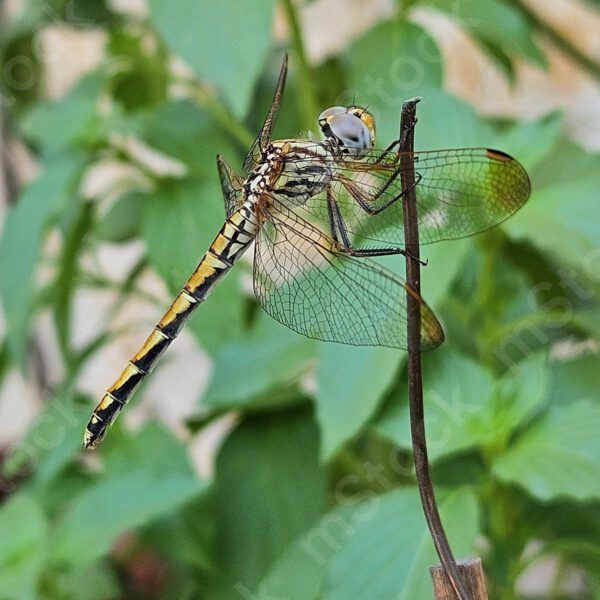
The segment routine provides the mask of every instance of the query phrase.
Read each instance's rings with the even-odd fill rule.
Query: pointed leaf
[[[493,468],[494,474],[502,479],[516,483],[536,497],[546,501],[566,496],[580,500],[599,499],[600,493],[600,407],[596,402],[582,400],[566,404],[553,406],[546,415],[522,434],[518,441],[497,459]]]
[[[394,491],[383,496],[373,496],[362,502],[349,502],[325,516],[318,525],[289,548],[263,581],[259,589],[259,600],[308,600],[369,599],[388,600],[426,598],[430,597],[431,587],[428,570],[430,565],[438,563],[415,488]],[[466,490],[460,490],[441,495],[440,513],[456,556],[464,556],[470,552],[478,532],[478,508],[474,496]]]
[[[405,354],[390,348],[360,348],[335,344],[320,344],[317,377],[318,390],[316,398],[317,416],[321,430],[322,445],[321,452],[322,460],[327,461],[340,447],[346,441],[356,434],[377,409],[385,391],[389,388]]]
[[[7,322],[7,335],[9,348],[15,362],[21,362],[26,347],[28,319],[33,299],[33,278],[43,241],[49,224],[56,218],[69,202],[74,200],[72,187],[81,170],[82,164],[78,157],[63,154],[60,158],[46,164],[41,175],[24,189],[17,203],[8,214],[0,242],[0,292]]]
[[[274,560],[278,558],[289,543],[312,526],[324,508],[326,475],[318,463],[318,442],[316,426],[309,412],[304,411],[246,419],[227,440],[218,457],[215,485],[219,540],[221,557],[220,566],[237,589],[253,590]]]
[[[223,91],[237,116],[242,117],[249,105],[254,82],[261,70],[271,41],[271,27],[273,4],[270,0],[247,0],[242,14],[236,0],[226,0],[219,2],[196,2],[192,0],[180,0],[170,3],[150,0],[150,19],[174,53],[178,54],[200,75]]]

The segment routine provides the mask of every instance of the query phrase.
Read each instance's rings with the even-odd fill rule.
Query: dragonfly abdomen
[[[84,447],[93,448],[101,441],[107,429],[144,379],[152,370],[162,355],[181,330],[194,311],[252,242],[256,234],[257,226],[251,206],[244,205],[230,216],[193,273],[181,291],[138,351],[131,359],[119,377],[106,392],[95,409],[84,433]]]

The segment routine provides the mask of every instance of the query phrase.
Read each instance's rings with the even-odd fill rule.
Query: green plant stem
[[[303,42],[296,9],[292,0],[282,0],[283,5],[291,34],[293,46],[298,66],[299,81],[298,92],[300,108],[302,112],[303,125],[306,129],[310,129],[313,125],[319,114],[319,110],[315,88],[314,86],[312,72],[306,54]]]
[[[546,311],[542,312],[533,313],[510,323],[504,327],[498,328],[490,335],[489,343],[492,347],[498,344],[506,337],[518,334],[523,331],[528,329],[547,326],[558,321],[565,325],[571,325],[576,327],[581,325],[576,316],[577,315],[570,315],[560,311]]]
[[[580,50],[565,38],[549,24],[543,20],[521,0],[508,0],[529,22],[533,29],[545,35],[559,48],[581,67],[586,70],[597,79],[600,79],[600,65]]]
[[[193,99],[201,106],[207,110],[223,130],[230,134],[242,147],[247,148],[251,145],[255,137],[241,122],[231,115],[229,111],[224,108],[222,104],[215,99],[209,91],[207,91],[201,84],[196,84],[191,87],[191,94]]]

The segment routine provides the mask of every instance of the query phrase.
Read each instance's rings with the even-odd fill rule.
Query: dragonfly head
[[[375,139],[375,124],[374,117],[366,109],[356,106],[346,107],[337,106],[326,109],[319,115],[319,125],[325,138],[346,152],[354,156],[359,156],[374,147]]]

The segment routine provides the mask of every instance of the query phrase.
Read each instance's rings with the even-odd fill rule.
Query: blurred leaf
[[[122,103],[127,110],[133,110],[158,104],[166,98],[168,85],[167,55],[164,47],[159,44],[148,44],[148,31],[129,27],[123,27],[110,29],[110,37],[107,47],[111,60],[120,66],[114,70],[111,81],[113,96]]]
[[[182,475],[190,479],[195,479],[195,474],[187,456],[184,445],[172,436],[174,435],[158,422],[152,422],[134,435],[128,436],[132,439],[122,439],[116,444],[106,444],[107,448],[104,457],[106,471],[113,475],[125,475],[136,469],[145,470],[157,478],[166,473]]]
[[[415,130],[415,149],[421,150],[468,147],[479,146],[494,147],[497,136],[495,131],[484,121],[479,117],[471,105],[463,101],[450,96],[438,89],[432,89],[423,93],[423,100],[418,106],[417,114],[419,120]]]
[[[585,399],[594,402],[598,402],[598,357],[596,353],[590,352],[570,360],[560,360],[551,362],[549,389],[548,393],[550,402],[557,405],[568,405],[573,402]]]
[[[46,164],[41,175],[24,189],[17,204],[8,214],[0,243],[0,292],[7,320],[9,348],[14,361],[21,364],[27,343],[27,323],[33,298],[33,278],[43,240],[49,224],[65,207],[71,198],[73,184],[80,173],[82,165],[81,159],[75,156],[63,155],[56,160]]]
[[[382,499],[380,508],[372,519],[366,519],[364,523],[357,524],[355,532],[330,564],[324,588],[324,597],[328,600],[341,600],[351,597],[356,600],[375,598],[383,600],[425,598],[430,594],[431,584],[428,571],[429,565],[437,563],[437,557],[422,515],[422,509],[415,489],[389,494]],[[440,514],[449,539],[457,556],[462,556],[471,552],[478,532],[478,507],[474,496],[467,490],[458,490],[447,495],[439,504]],[[364,561],[361,569],[356,567],[356,559]]]
[[[118,243],[128,241],[140,234],[141,226],[141,222],[144,206],[147,199],[147,194],[140,192],[132,192],[124,195],[117,200],[99,222],[96,230],[96,234],[99,240]]]
[[[144,539],[149,541],[161,554],[168,557],[171,564],[175,566],[190,565],[198,569],[212,572],[216,570],[214,555],[214,526],[215,514],[208,505],[208,498],[203,497],[188,504],[173,514],[169,514],[163,519],[149,526],[144,533]]]
[[[567,264],[580,271],[588,270],[587,276],[593,277],[596,275],[592,267],[594,257],[600,247],[600,205],[597,201],[597,191],[600,187],[600,177],[597,171],[591,171],[582,179],[555,184],[537,189],[534,182],[534,192],[531,198],[517,214],[507,222],[506,228],[513,237],[526,239],[561,264]]]
[[[318,435],[315,423],[307,411],[246,418],[226,441],[218,457],[215,485],[219,548],[221,569],[240,594],[245,590],[253,590],[274,560],[278,558],[290,542],[313,525],[324,508],[326,476],[318,462]]]
[[[257,320],[257,324],[246,334],[223,345],[215,358],[215,370],[210,387],[203,402],[207,405],[220,408],[247,407],[263,407],[272,403],[280,404],[281,400],[297,399],[297,393],[290,398],[281,393],[297,384],[301,376],[306,373],[313,359],[316,345],[315,341],[295,333],[261,313]]]
[[[86,140],[92,140],[100,131],[100,119],[95,103],[103,87],[105,74],[103,69],[83,77],[65,98],[56,102],[40,103],[28,113],[21,123],[21,128],[24,136],[40,147],[44,155],[51,156],[63,152],[76,144]],[[68,162],[63,156],[63,161]]]
[[[316,399],[317,417],[321,431],[321,460],[328,461],[342,444],[356,434],[376,410],[384,393],[390,386],[405,354],[389,348],[360,348],[338,344],[319,344],[318,349],[317,392]]]
[[[53,297],[51,301],[59,341],[62,354],[67,362],[71,363],[71,334],[72,298],[79,280],[78,278],[80,253],[85,239],[93,221],[94,205],[90,202],[79,202],[67,211],[68,221],[63,228],[63,245],[58,264],[58,271],[54,284]]]
[[[241,117],[248,108],[254,82],[261,71],[271,42],[270,38],[273,4],[270,0],[250,0],[244,4],[243,27],[240,20],[239,4],[233,0],[226,0],[216,3],[199,3],[192,0],[181,0],[168,4],[155,0],[150,0],[150,19],[172,50],[179,55],[200,75],[223,91],[237,117]]]
[[[494,474],[502,479],[516,483],[524,488],[535,497],[546,501],[565,496],[583,500],[600,497],[600,421],[600,405],[582,399],[564,406],[556,405],[550,408],[546,415],[521,435],[515,444],[496,459],[493,468]]]
[[[539,189],[558,184],[582,182],[592,174],[598,171],[600,166],[600,152],[588,152],[579,145],[563,137],[559,137],[556,143],[550,147],[550,151],[544,158],[543,162],[535,166],[530,173],[535,191]],[[529,169],[532,165],[527,165]]]
[[[442,77],[441,55],[433,40],[425,30],[418,26],[398,19],[394,19],[383,23],[370,30],[352,45],[348,60],[351,67],[348,71],[348,86],[355,96],[357,102],[373,109],[377,117],[379,146],[384,147],[398,136],[400,111],[403,101],[418,95],[428,96],[430,92],[441,85]],[[353,98],[347,98],[342,102],[350,102]],[[422,127],[420,123],[417,131]]]
[[[497,142],[494,146],[515,157],[529,171],[541,164],[558,142],[564,115],[555,112],[535,120],[517,123],[507,131],[498,135]]]
[[[39,505],[30,497],[22,492],[13,497],[0,508],[0,569],[0,593],[3,600],[36,600],[39,596],[37,591],[38,579],[44,567],[48,550],[48,527],[46,519]]]
[[[130,464],[125,465],[125,458],[130,458],[131,440],[124,440],[120,447],[113,443],[113,454],[107,459],[108,470],[106,476],[91,485],[72,500],[52,537],[52,560],[57,565],[83,566],[92,563],[108,551],[118,535],[148,522],[186,502],[203,490],[203,484],[192,474],[190,467],[182,468],[185,463],[185,447],[154,427],[148,440],[141,436],[140,447]]]
[[[395,20],[384,23],[371,30],[352,46],[350,54],[349,86],[357,94],[357,101],[373,110],[377,118],[378,146],[384,147],[398,137],[402,102],[417,95],[424,97],[418,107],[418,124],[415,131],[415,146],[417,150],[469,146],[494,146],[495,133],[479,119],[471,106],[441,91],[442,77],[441,55],[433,40],[425,30],[413,24]]]
[[[106,600],[110,598],[119,598],[121,591],[117,577],[113,572],[110,565],[107,561],[100,561],[95,564],[72,570],[61,574],[59,581],[60,590],[63,598],[70,599],[75,599],[81,597],[82,590],[85,590],[85,596],[86,600]]]
[[[575,538],[568,538],[564,539],[553,540],[544,547],[547,556],[552,557],[558,556],[587,570],[588,580],[586,582],[590,590],[596,590],[596,592],[589,597],[597,598],[600,591],[600,543],[592,543]]]
[[[535,43],[528,23],[521,13],[504,2],[489,0],[463,0],[451,4],[440,0],[427,0],[426,3],[448,13],[452,17],[456,19],[477,39],[483,42],[486,48],[496,47],[508,54],[524,57],[538,66],[545,67],[547,63],[545,56]]]
[[[424,364],[424,391],[428,446],[430,457],[434,460],[474,447],[482,447],[495,454],[505,446],[510,435],[527,421],[545,398],[546,388],[545,356],[535,355],[519,364],[495,382],[490,373],[477,363],[448,349],[439,352]],[[376,427],[379,432],[403,447],[411,448],[409,411],[407,400],[391,399]],[[401,393],[406,399],[406,391]]]
[[[288,549],[262,582],[259,591],[259,599],[282,598],[289,600],[326,600],[376,598],[380,600],[427,598],[432,594],[428,568],[437,561],[415,487],[392,492],[383,496],[372,496],[364,502],[348,502],[323,518],[318,525]],[[459,556],[470,553],[478,531],[478,509],[474,496],[465,489],[441,495],[440,513],[455,553]]]
[[[235,158],[235,150],[230,140],[207,113],[187,100],[163,103],[155,109],[142,114],[136,124],[139,134],[149,145],[163,153],[182,161],[187,167],[190,176],[210,179],[216,183],[218,178],[215,156],[219,153]],[[209,202],[219,208],[223,206],[222,195],[220,191],[213,196],[207,196],[205,203]]]

